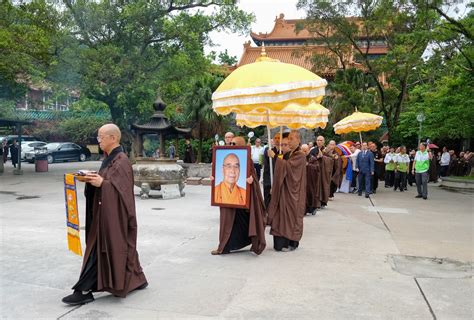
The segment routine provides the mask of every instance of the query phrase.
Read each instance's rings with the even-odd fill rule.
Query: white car
[[[41,147],[46,145],[47,143],[40,141],[23,141],[21,144],[21,158],[23,161],[27,161],[31,162],[32,159],[27,159],[27,155],[30,153],[34,153],[34,148],[37,147]]]

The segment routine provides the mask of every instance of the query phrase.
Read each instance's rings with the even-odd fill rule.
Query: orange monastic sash
[[[64,174],[65,192],[66,211],[67,223],[67,231],[68,249],[74,253],[78,255],[82,256],[82,251],[80,238],[79,219],[79,215],[77,203],[76,180],[74,174]]]

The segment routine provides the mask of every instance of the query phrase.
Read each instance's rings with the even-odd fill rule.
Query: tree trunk
[[[198,137],[199,143],[198,141],[197,159],[197,163],[201,163],[202,161],[202,146],[203,136],[202,138],[203,132],[202,127],[202,123],[200,122],[198,126]]]

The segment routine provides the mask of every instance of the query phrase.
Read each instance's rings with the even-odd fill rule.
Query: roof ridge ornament
[[[281,62],[277,59],[273,59],[267,56],[266,49],[265,51],[265,46],[264,42],[262,42],[262,46],[260,58],[259,56],[256,60],[256,62]]]

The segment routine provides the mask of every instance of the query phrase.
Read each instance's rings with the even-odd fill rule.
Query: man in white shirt
[[[446,147],[443,147],[443,152],[441,157],[440,162],[441,167],[440,172],[441,177],[443,177],[447,176],[450,162],[450,155]]]
[[[358,154],[361,152],[359,148],[360,148],[360,142],[350,146],[351,155],[350,157],[352,168],[352,177],[351,186],[352,190],[351,191],[352,193],[356,193],[358,189],[358,181],[357,177],[358,173],[356,166],[356,162]]]
[[[260,181],[261,171],[262,166],[263,158],[264,147],[261,144],[261,139],[257,138],[254,146],[251,146],[251,156],[257,176],[259,182]]]

